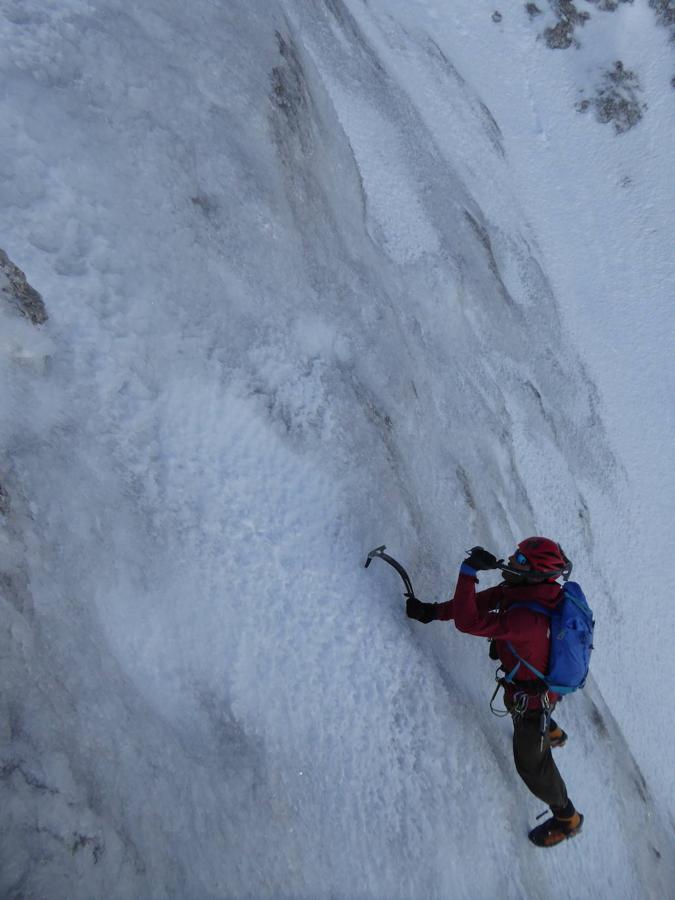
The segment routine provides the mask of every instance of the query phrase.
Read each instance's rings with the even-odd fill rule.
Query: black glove
[[[410,618],[414,619],[425,624],[435,620],[435,604],[422,602],[412,595],[406,593],[406,615]]]
[[[494,555],[480,546],[476,546],[471,549],[470,554],[463,562],[476,570],[488,570],[498,568],[499,561]]]

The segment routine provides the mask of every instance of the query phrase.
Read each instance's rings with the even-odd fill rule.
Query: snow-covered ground
[[[575,3],[592,18],[569,26],[542,2],[540,16],[519,3],[500,10],[481,0],[263,0],[125,2],[121,0],[0,1],[0,245],[44,298],[50,321],[35,327],[0,296],[0,648],[3,688],[0,698],[0,895],[10,897],[251,897],[664,898],[675,891],[675,739],[669,691],[674,679],[673,546],[673,263],[675,49],[648,3]],[[525,833],[542,807],[519,782],[510,757],[510,725],[489,715],[493,671],[484,644],[441,622],[423,626],[405,619],[397,576],[380,565],[363,570],[366,551],[383,542],[407,565],[422,599],[449,597],[464,549],[480,542],[502,554],[531,532],[561,540],[597,614],[593,678],[583,694],[566,699],[558,717],[572,738],[558,758],[572,797],[587,817],[583,835],[547,854],[530,846]],[[580,46],[550,50],[544,32],[562,22]],[[627,104],[606,104],[608,84]]]

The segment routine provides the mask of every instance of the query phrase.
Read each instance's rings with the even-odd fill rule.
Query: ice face
[[[574,110],[573,63],[536,43],[537,20],[503,10],[500,24],[476,3],[283,3],[71,3],[10,4],[3,12],[0,189],[6,224],[5,250],[44,298],[50,320],[38,327],[0,307],[0,518],[2,855],[0,892],[45,897],[410,897],[575,896],[577,883],[591,884],[597,896],[665,895],[673,872],[662,817],[672,778],[663,762],[663,720],[654,716],[644,653],[661,661],[644,619],[619,602],[610,565],[633,509],[637,436],[616,413],[631,377],[643,386],[636,409],[647,453],[664,436],[663,384],[643,390],[658,349],[637,326],[637,281],[649,274],[650,309],[662,311],[672,266],[666,243],[650,235],[665,224],[668,196],[646,147],[670,147],[668,116],[647,116],[623,143]],[[540,811],[513,772],[508,725],[486,717],[492,676],[481,643],[440,624],[408,623],[394,572],[362,568],[366,550],[383,542],[405,562],[423,599],[447,599],[465,546],[510,547],[523,533],[554,533],[569,552],[605,635],[592,660],[598,677],[560,713],[571,736],[561,767],[587,822],[584,851],[537,863],[525,838],[528,817]],[[654,209],[648,222],[616,179],[628,172]],[[649,487],[660,511],[672,493],[652,463]],[[629,689],[616,679],[620,645],[634,662]],[[640,41],[658,50],[661,32],[641,20]],[[598,299],[610,284],[615,298],[618,316],[605,316]],[[659,54],[643,85],[650,96],[662,62]],[[616,268],[600,266],[617,239]],[[616,822],[611,839],[592,822]],[[650,580],[650,605],[664,588]]]

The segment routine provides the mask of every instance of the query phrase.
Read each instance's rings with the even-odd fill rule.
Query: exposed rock
[[[575,28],[579,25],[583,25],[591,17],[588,12],[578,10],[572,0],[552,0],[551,7],[559,20],[555,26],[547,28],[544,32],[544,37],[550,49],[565,49],[577,43],[574,37]]]
[[[8,494],[0,482],[0,516],[7,516],[9,512],[10,508],[10,500]]]
[[[547,28],[544,33],[544,35],[547,45],[550,49],[567,49],[575,43],[573,36],[574,32],[574,27],[569,20],[560,20],[556,26]]]
[[[544,37],[548,46],[552,49],[566,49],[573,45],[578,47],[578,42],[575,37],[575,29],[579,26],[583,26],[591,17],[587,11],[579,10],[572,0],[549,0],[549,4],[558,21],[555,26],[551,26],[544,31]],[[599,11],[613,12],[623,3],[633,3],[635,0],[586,0],[596,6]],[[525,7],[531,18],[541,12],[535,3],[528,3]]]
[[[593,98],[581,100],[575,107],[581,112],[593,109],[597,120],[604,124],[612,123],[617,134],[624,133],[632,128],[640,121],[648,105],[641,100],[642,89],[635,71],[626,69],[621,61],[617,61],[612,68],[605,73],[603,81]]]
[[[501,13],[499,11],[495,10],[492,14],[491,18],[493,22],[498,23],[502,21],[503,17]]]
[[[635,73],[625,68],[619,60],[604,76],[593,97],[582,98],[575,106],[581,112],[593,110],[598,121],[604,124],[612,123],[617,134],[626,132],[638,123],[647,109],[647,104],[641,99],[642,89]],[[590,12],[578,9],[579,0],[548,0],[549,6],[556,18],[556,24],[545,29],[542,35],[550,49],[566,49],[572,46],[580,47],[575,33],[577,28],[584,25],[591,17]],[[654,10],[659,23],[671,31],[671,37],[675,42],[675,0],[649,0],[649,6]],[[599,12],[614,13],[623,4],[633,4],[635,0],[585,0],[586,4],[591,5]],[[542,13],[536,3],[531,2],[526,4],[525,8],[531,19]],[[671,87],[675,88],[675,76],[671,81]]]
[[[649,0],[649,6],[655,10],[656,16],[660,24],[671,30],[671,37],[675,41],[675,0]]]
[[[596,5],[600,11],[614,12],[622,3],[633,3],[635,0],[588,0],[586,1]]]
[[[270,98],[273,104],[280,112],[287,126],[287,130],[297,142],[302,153],[307,154],[311,152],[313,141],[309,112],[311,101],[304,71],[295,46],[291,39],[284,38],[280,32],[276,32],[277,43],[283,63],[273,68],[271,73],[272,87]],[[277,139],[282,144],[290,138],[278,134]]]
[[[26,574],[19,569],[15,569],[4,571],[0,570],[0,596],[7,602],[12,605],[19,614],[25,617],[32,617],[34,610],[33,600]]]
[[[41,295],[27,283],[25,274],[10,260],[4,251],[0,249],[0,294],[20,313],[36,325],[44,324],[48,317]]]
[[[671,41],[675,43],[675,0],[649,0],[649,5],[655,12],[658,23],[669,30]],[[675,90],[675,76],[673,76],[670,82],[671,87]]]

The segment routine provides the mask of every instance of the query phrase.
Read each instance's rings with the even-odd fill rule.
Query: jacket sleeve
[[[453,609],[454,599],[449,600],[444,602],[433,604],[434,619],[438,621],[447,621],[453,619],[454,614]]]
[[[463,563],[460,571],[453,601],[453,610],[455,625],[458,630],[473,635],[509,641],[517,640],[528,635],[530,626],[530,618],[526,609],[520,609],[504,612],[493,612],[489,611],[497,604],[501,592],[499,587],[476,594],[475,587],[477,581],[475,570]]]
[[[477,608],[482,612],[487,612],[497,606],[501,595],[501,591],[499,587],[496,587],[487,589],[476,594],[476,600]],[[454,619],[454,598],[440,603],[429,604],[433,611],[435,621],[446,621]]]

